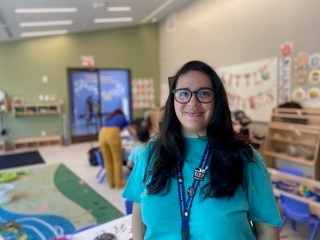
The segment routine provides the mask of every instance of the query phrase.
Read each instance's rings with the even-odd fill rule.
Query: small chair
[[[285,173],[291,174],[297,176],[303,176],[303,174],[301,170],[294,167],[284,166],[280,167],[278,167],[278,170]]]
[[[104,164],[101,153],[100,153],[97,151],[94,152],[94,153],[96,156],[98,164],[100,168],[96,176],[96,178],[99,178],[99,183],[103,183],[104,179],[105,181],[106,176],[106,172]]]
[[[127,201],[126,199],[125,204],[126,215],[132,214],[132,212],[133,202],[132,202],[128,200]]]
[[[311,215],[308,203],[289,196],[281,194],[280,196],[282,209],[283,209],[283,216],[282,223],[280,227],[280,233],[283,228],[287,220],[289,219],[291,223],[292,228],[296,231],[296,221],[305,224],[309,225],[312,229],[312,232],[310,237],[309,240],[314,240],[316,237],[318,229],[320,225],[320,220],[318,217]]]

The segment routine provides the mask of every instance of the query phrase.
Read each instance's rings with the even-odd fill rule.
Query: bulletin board
[[[227,92],[229,104],[231,111],[243,110],[253,121],[260,122],[269,122],[273,107],[277,106],[278,101],[277,96],[277,89],[278,84],[277,71],[277,63],[278,65],[277,57],[267,59],[224,67],[217,69],[217,71],[224,85]]]
[[[155,106],[155,91],[154,80],[151,78],[134,78],[132,81],[131,85],[132,101],[132,105],[134,109],[145,109],[154,108]]]
[[[292,71],[293,70],[291,85],[291,100],[300,103],[304,107],[320,107],[320,53],[316,53],[308,55],[307,53],[303,52],[299,52],[297,56],[294,58]],[[280,67],[280,72],[282,69]]]

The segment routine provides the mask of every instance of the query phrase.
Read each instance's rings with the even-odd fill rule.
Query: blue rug
[[[14,221],[24,228],[28,234],[31,239],[38,240],[46,240],[63,235],[72,233],[76,230],[72,223],[65,218],[59,216],[51,215],[36,215],[16,214],[5,210],[0,207],[0,223],[3,224],[8,221]]]
[[[23,227],[27,229],[31,236],[36,236],[32,239],[49,240],[58,236],[74,233],[75,231],[94,224],[99,224],[108,222],[124,215],[110,203],[98,194],[80,178],[73,173],[69,168],[62,164],[47,165],[41,164],[37,167],[27,170],[27,174],[19,176],[17,179],[11,182],[15,187],[13,192],[14,196],[12,201],[0,207],[0,224],[10,220],[16,222]]]

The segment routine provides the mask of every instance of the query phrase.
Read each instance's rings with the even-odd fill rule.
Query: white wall
[[[294,55],[301,51],[305,51],[308,53],[320,52],[320,29],[319,25],[320,19],[320,0],[195,0],[175,14],[175,21],[174,28],[169,30],[167,26],[167,20],[160,23],[160,78],[163,85],[167,85],[167,77],[173,75],[178,69],[182,65],[187,61],[196,59],[205,61],[216,68],[279,56],[279,48],[282,43],[286,41],[291,41],[294,45]],[[160,97],[162,105],[167,96],[167,92]]]

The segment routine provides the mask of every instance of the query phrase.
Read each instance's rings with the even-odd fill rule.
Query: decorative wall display
[[[277,104],[277,58],[271,58],[258,61],[221,68],[217,70],[226,89],[228,95],[228,99],[231,111],[242,110],[254,121],[266,122],[269,121],[272,110]]]
[[[294,57],[292,72],[290,67],[280,63],[286,58],[288,59],[288,55],[284,57],[282,55],[280,58],[279,73],[279,83],[280,87],[279,96],[279,103],[290,101],[294,101],[300,103],[304,107],[320,107],[320,53],[314,53],[309,55],[304,52],[299,52],[295,58]],[[290,83],[290,87],[285,86],[281,88],[281,84],[285,81],[286,83]],[[292,75],[294,80],[290,81],[286,81]],[[291,93],[289,99],[287,95],[288,88]],[[281,91],[281,89],[286,89],[286,91]]]
[[[297,57],[294,58],[294,81],[298,84],[303,84],[307,81],[308,77],[307,71],[308,63],[308,57],[307,53],[303,52],[299,52],[297,56]]]
[[[145,109],[154,108],[155,106],[155,93],[154,80],[151,78],[134,78],[132,81],[131,85],[132,89],[131,88],[132,98],[132,107],[135,109]]]
[[[290,42],[284,42],[280,47],[280,55],[281,55],[279,59],[279,104],[291,101],[291,86],[292,76],[291,78],[292,70],[292,61],[291,54],[293,50],[293,44]]]
[[[304,89],[302,88],[297,88],[293,90],[292,95],[292,100],[296,102],[299,102],[303,100],[304,98],[305,100],[306,94],[306,93]]]

